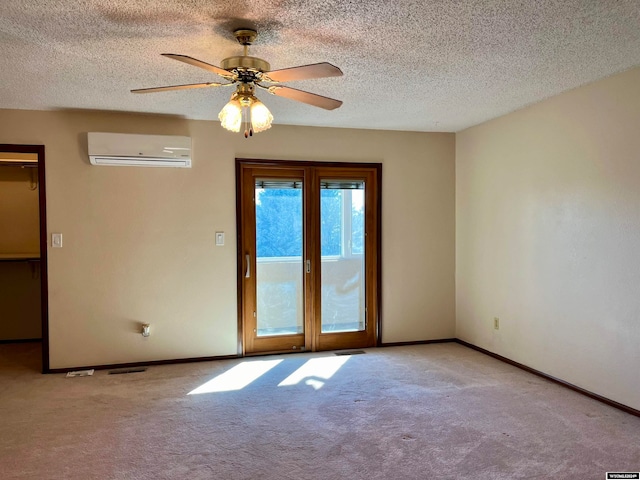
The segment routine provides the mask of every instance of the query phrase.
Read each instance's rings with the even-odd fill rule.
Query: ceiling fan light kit
[[[252,85],[246,84],[240,84],[236,92],[232,95],[231,99],[223,108],[218,116],[223,128],[233,132],[239,132],[244,119],[245,126],[244,135],[247,138],[255,133],[261,132],[270,128],[273,120],[273,116],[265,105],[253,94],[255,89]]]
[[[218,116],[222,127],[233,132],[239,132],[244,122],[244,134],[246,138],[270,128],[274,117],[269,110],[255,95],[256,87],[264,90],[272,94],[329,110],[337,108],[342,105],[341,101],[281,85],[280,83],[289,81],[342,76],[342,71],[337,67],[326,62],[271,71],[270,64],[265,60],[248,55],[248,48],[256,38],[257,32],[251,29],[239,29],[234,31],[234,36],[244,48],[243,55],[222,59],[221,68],[188,56],[173,54],[161,54],[165,56],[207,70],[224,78],[226,83],[213,82],[148,88],[132,90],[133,93],[144,93],[210,87],[236,86],[236,91],[232,94],[229,102],[223,107]]]

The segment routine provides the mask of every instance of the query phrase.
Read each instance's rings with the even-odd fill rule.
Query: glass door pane
[[[256,255],[256,335],[260,337],[299,334],[304,332],[303,271],[303,198],[302,181],[265,179],[255,182]]]
[[[320,184],[321,244],[321,333],[355,332],[365,330],[365,260],[364,255],[365,183],[361,180],[329,180],[321,179]]]

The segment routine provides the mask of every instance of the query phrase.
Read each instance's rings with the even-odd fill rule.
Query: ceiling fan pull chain
[[[242,108],[244,119],[245,124],[244,135],[245,138],[248,138],[249,135],[248,130],[248,121],[249,111],[246,106],[243,106]]]

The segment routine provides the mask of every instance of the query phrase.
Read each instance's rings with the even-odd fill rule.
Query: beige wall
[[[640,408],[639,374],[640,352],[640,69],[634,69],[459,133],[456,138],[456,257],[457,337],[630,406]],[[500,317],[500,330],[493,330],[493,317]]]
[[[64,234],[64,248],[48,250],[51,368],[178,358],[236,354],[236,297],[235,196],[234,157],[375,162],[383,162],[383,341],[390,342],[453,337],[455,320],[454,239],[455,235],[454,204],[454,135],[277,126],[248,140],[225,131],[217,123],[162,116],[82,112],[41,112],[0,110],[0,142],[46,145],[47,212],[48,231]],[[88,164],[85,133],[90,131],[189,135],[194,139],[193,169],[98,167]],[[137,333],[141,322],[152,323],[152,336],[146,339]],[[214,231],[226,231],[226,246],[214,247]]]
[[[39,253],[39,223],[37,177],[37,168],[24,168],[17,166],[0,166],[0,259],[9,254],[20,254],[27,253],[37,257]],[[23,261],[15,262],[0,261],[0,340],[32,339],[41,337],[40,297],[40,285],[39,268],[36,263]],[[0,152],[0,160],[8,157]],[[11,154],[12,159],[20,154]]]

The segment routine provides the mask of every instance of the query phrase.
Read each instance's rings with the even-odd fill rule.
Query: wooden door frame
[[[28,145],[0,144],[0,151],[10,153],[30,153],[37,154],[38,160],[38,184],[39,206],[39,233],[40,255],[40,277],[41,307],[42,363],[42,373],[50,373],[49,350],[48,295],[47,229],[46,214],[45,162],[45,149],[44,145]]]
[[[300,181],[304,184],[308,174],[308,169],[286,166],[274,168],[266,168],[262,165],[257,167],[253,165],[249,166],[242,164],[241,169],[246,169],[242,175],[242,195],[247,202],[250,196],[254,200],[246,204],[240,215],[243,220],[241,228],[241,238],[245,236],[238,260],[244,272],[250,271],[251,280],[247,282],[245,276],[242,287],[243,302],[242,300],[243,346],[245,356],[249,350],[253,356],[259,352],[280,352],[281,336],[276,335],[259,338],[251,332],[252,326],[255,332],[257,328],[256,317],[257,305],[251,302],[257,300],[256,290],[258,269],[257,260],[257,246],[255,242],[246,243],[250,239],[256,240],[255,195],[256,178],[269,178],[275,176],[279,180]],[[287,334],[286,338],[293,350],[301,350],[307,347],[305,331],[308,331],[307,315],[303,313],[305,321],[303,333],[295,334]],[[302,190],[302,209],[303,231],[307,232],[305,211],[308,198],[308,190],[305,186]],[[304,298],[309,283],[302,272],[303,265],[302,261],[306,247],[303,243],[300,270]],[[246,208],[250,203],[254,208]],[[307,306],[305,301],[305,311]],[[246,212],[247,216],[243,217]]]
[[[327,167],[334,168],[367,168],[374,169],[377,183],[377,192],[375,209],[379,227],[376,233],[376,249],[374,253],[376,261],[376,282],[375,343],[379,347],[382,343],[382,227],[382,163],[346,162],[333,162],[263,159],[235,158],[236,184],[236,207],[237,289],[237,356],[245,356],[244,342],[243,312],[243,292],[244,270],[243,245],[242,241],[243,235],[243,228],[241,216],[243,188],[241,182],[242,167],[258,168],[263,167],[286,167],[303,169],[308,167],[319,168]]]
[[[379,172],[378,167],[371,168],[360,164],[343,164],[335,168],[323,163],[315,166],[312,183],[312,198],[315,198],[317,210],[313,214],[316,220],[314,224],[316,237],[320,238],[321,227],[320,194],[320,182],[322,178],[353,180],[362,180],[367,184],[365,196],[374,201],[367,201],[366,205],[375,204],[375,199],[379,199]],[[318,301],[314,306],[313,321],[314,325],[313,336],[313,351],[320,351],[353,348],[354,344],[378,345],[380,341],[377,335],[379,328],[379,305],[375,301],[373,305],[365,304],[366,310],[373,309],[374,331],[367,329],[362,331],[334,333],[322,332],[321,315],[321,305]],[[380,278],[377,274],[380,257],[373,253],[373,261],[365,260],[365,278],[375,278],[375,286],[370,282],[365,282],[365,298],[379,298]],[[375,231],[377,236],[365,236],[364,240],[366,247],[364,252],[377,252],[380,235],[380,222],[376,221],[380,210],[376,208],[367,208],[365,224]],[[322,257],[319,246],[314,255],[309,256],[313,265],[312,270],[320,272],[322,268]],[[314,290],[318,292],[316,299],[320,300],[320,293],[322,289],[322,276],[315,276]],[[373,268],[375,274],[369,274]],[[369,319],[365,313],[365,321]],[[369,257],[368,253],[365,258]]]

